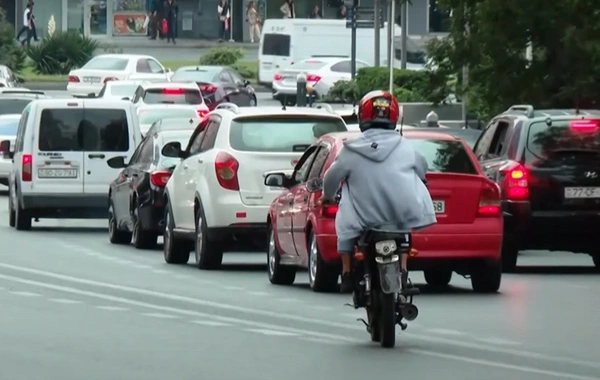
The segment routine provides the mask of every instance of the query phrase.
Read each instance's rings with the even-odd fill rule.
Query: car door
[[[164,67],[157,61],[153,59],[149,58],[147,60],[147,64],[151,73],[148,75],[148,79],[149,78],[168,81],[168,74]]]
[[[130,168],[137,160],[141,153],[141,149],[144,144],[142,143],[134,152],[130,161],[125,168],[122,169],[117,178],[112,185],[111,202],[112,200],[114,214],[118,224],[124,221],[128,221],[129,194],[131,178],[131,172]]]
[[[237,90],[238,103],[235,103],[241,106],[252,106],[251,102],[254,98],[254,89],[250,86],[246,86],[245,83],[246,82],[239,74],[234,71],[230,69],[223,70],[228,73],[231,77],[235,86],[236,86]]]
[[[308,173],[303,184],[299,186],[293,197],[293,206],[294,212],[292,216],[292,227],[294,244],[297,254],[302,257],[308,257],[308,252],[306,230],[306,224],[311,205],[315,202],[314,197],[314,193],[310,193],[306,186],[306,182],[319,177],[330,152],[330,146],[321,143],[316,153]]]
[[[219,74],[218,78],[219,82],[224,90],[227,101],[233,103],[237,105],[244,105],[239,101],[243,98],[240,97],[238,86],[234,82],[233,78],[226,70],[222,70]]]
[[[174,187],[175,194],[169,194],[171,203],[175,216],[176,224],[178,228],[191,229],[195,228],[195,223],[193,214],[194,206],[194,192],[190,193],[191,186],[190,181],[195,183],[192,172],[198,167],[192,163],[197,160],[197,155],[200,151],[201,144],[208,121],[208,119],[201,123],[200,127],[195,130],[191,137],[184,154],[185,159],[176,167],[173,173]]]
[[[113,169],[108,166],[107,161],[113,157],[120,156],[124,158],[125,162],[129,161],[136,147],[134,143],[137,139],[132,135],[135,131],[133,116],[125,108],[113,107],[109,103],[92,101],[84,103],[84,118],[79,127],[81,141],[84,149],[84,168],[85,172],[83,184],[84,193],[95,194],[107,194],[109,185],[118,174],[120,169]]]
[[[511,131],[513,124],[513,120],[509,118],[499,118],[492,121],[480,137],[474,148],[474,152],[479,162],[484,173],[487,177],[495,180],[499,167],[503,165],[506,161],[505,155],[508,148]]]
[[[132,201],[140,186],[144,181],[150,168],[153,164],[155,151],[155,139],[152,137],[144,140],[140,146],[140,153],[128,168],[129,184],[126,194],[124,213],[129,224],[132,226],[131,215],[129,211],[133,209]],[[140,189],[143,195],[144,189]]]

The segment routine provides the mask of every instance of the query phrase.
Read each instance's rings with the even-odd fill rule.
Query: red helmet
[[[398,102],[392,94],[387,91],[378,90],[367,93],[360,101],[358,107],[358,116],[359,126],[362,131],[372,128],[391,129],[395,129],[400,116],[400,110]]]

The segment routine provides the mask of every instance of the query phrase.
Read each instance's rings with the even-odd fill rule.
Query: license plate
[[[90,83],[99,83],[100,81],[100,77],[83,77],[83,82]]]
[[[295,78],[289,77],[284,77],[282,80],[283,83],[286,84],[294,84],[296,83]]]
[[[445,201],[433,201],[433,205],[434,211],[436,214],[441,214],[445,213]]]
[[[575,199],[586,198],[590,199],[596,198],[600,198],[600,187],[566,187],[564,190],[564,197],[567,199]]]
[[[38,178],[77,178],[77,169],[38,169]]]

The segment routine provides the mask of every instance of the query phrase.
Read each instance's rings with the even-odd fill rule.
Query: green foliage
[[[245,79],[256,79],[257,77],[256,67],[252,67],[241,62],[236,62],[235,64],[231,65],[231,68],[235,70]]]
[[[448,95],[449,91],[446,78],[433,71],[426,70],[422,71],[406,70],[395,69],[393,73],[394,95],[402,102],[424,102],[441,103]],[[326,99],[331,100],[343,100],[349,102],[358,100],[367,93],[374,90],[385,90],[389,88],[389,70],[385,67],[371,67],[359,69],[354,82],[350,81],[337,81],[327,95]]]
[[[51,36],[47,36],[42,40],[40,44],[32,46],[27,49],[27,54],[33,63],[33,68],[36,73],[47,75],[60,75],[68,74],[71,70],[83,66],[93,55],[99,44],[89,37],[85,37],[76,32],[64,32],[62,33],[56,33]]]
[[[200,57],[199,62],[200,65],[231,66],[237,63],[244,55],[243,49],[239,48],[231,47],[219,47],[217,48],[210,49],[207,53]]]
[[[4,10],[0,8],[0,63],[9,67],[14,71],[17,72],[21,71],[25,65],[26,56],[21,46],[15,41],[14,26],[7,21]]]
[[[600,33],[600,14],[596,0],[575,0],[550,2],[542,0],[438,0],[440,5],[452,10],[453,17],[449,38],[431,41],[428,47],[428,55],[441,72],[456,74],[458,89],[462,89],[461,67],[468,64],[469,74],[466,88],[469,110],[483,117],[493,116],[513,104],[527,103],[539,108],[600,108],[600,41],[597,37]],[[532,48],[532,61],[528,62],[525,52],[529,42]],[[469,26],[467,34],[465,24]]]

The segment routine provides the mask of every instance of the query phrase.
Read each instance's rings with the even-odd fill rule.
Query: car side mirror
[[[3,140],[0,144],[0,150],[2,153],[2,157],[6,159],[12,159],[14,155],[14,154],[11,150],[11,144],[10,140]]]
[[[123,156],[117,156],[108,160],[107,163],[111,168],[116,169],[121,169],[126,167],[127,165]]]
[[[265,176],[264,182],[265,186],[271,187],[286,188],[288,184],[288,177],[283,173],[277,172],[279,173],[270,173]]]
[[[174,141],[176,142],[170,142],[164,145],[162,149],[161,150],[161,154],[166,157],[177,158],[183,158],[183,154],[180,142]]]
[[[243,83],[244,87],[246,87],[250,86],[250,82],[248,80],[244,80]]]
[[[309,192],[312,193],[323,190],[323,179],[319,178],[313,178],[315,179],[308,180],[306,184],[306,187]]]
[[[128,101],[131,99],[128,97],[124,97],[122,98],[121,99],[121,100]]]
[[[172,69],[170,68],[165,68],[165,72],[168,73],[172,73]]]

